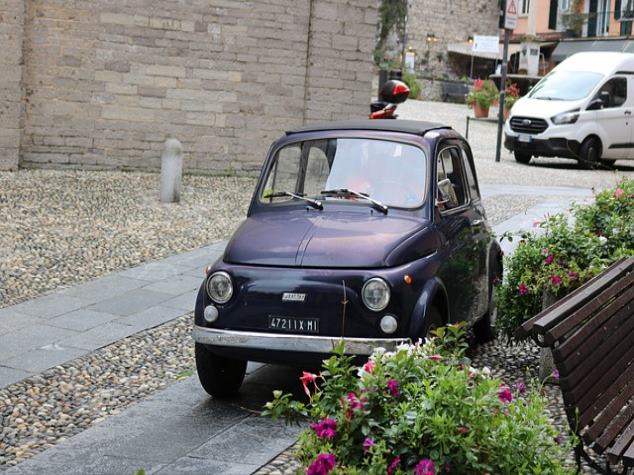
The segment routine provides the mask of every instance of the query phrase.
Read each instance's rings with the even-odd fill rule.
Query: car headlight
[[[206,289],[209,296],[216,304],[223,304],[229,301],[233,294],[233,286],[231,278],[225,271],[219,271],[212,274],[208,279],[206,285]]]
[[[390,300],[390,289],[387,283],[382,278],[372,278],[365,283],[362,289],[362,298],[363,302],[367,308],[373,311],[380,311],[386,308]]]
[[[578,120],[579,116],[579,108],[574,110],[570,111],[559,114],[551,118],[552,122],[557,125],[572,124]]]

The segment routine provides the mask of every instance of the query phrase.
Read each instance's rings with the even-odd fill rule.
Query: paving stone
[[[4,474],[9,475],[133,475],[141,468],[144,470],[146,475],[152,475],[158,473],[165,465],[149,461],[141,463],[136,459],[114,456],[104,456],[100,459],[95,461],[86,460],[83,464],[70,465],[64,462],[57,463],[53,463],[47,460],[36,460],[32,459],[24,463],[7,470]]]
[[[13,306],[14,310],[41,318],[51,318],[87,306],[90,302],[77,297],[56,293],[21,303]]]
[[[167,279],[185,272],[191,270],[191,268],[186,266],[182,266],[170,263],[166,263],[159,261],[132,268],[118,273],[119,276],[152,282],[156,282],[165,279]]]
[[[156,307],[151,307],[141,312],[124,317],[120,317],[117,321],[118,322],[133,326],[136,328],[141,329],[151,328],[176,318],[186,313],[183,310],[171,307],[161,306],[154,306]]]
[[[84,308],[59,316],[47,321],[48,325],[80,331],[84,331],[121,317],[118,315],[92,310]]]
[[[175,277],[144,286],[143,289],[153,291],[170,294],[175,296],[180,295],[186,292],[196,290],[200,285],[202,279],[191,276],[184,275],[180,275]]]
[[[43,320],[39,317],[19,312],[13,306],[0,309],[0,334],[2,334],[30,326],[34,324],[43,322]]]
[[[120,276],[117,272],[76,286],[61,290],[60,292],[66,295],[75,296],[94,303],[104,300],[128,291],[137,288],[147,285],[147,281]]]
[[[58,343],[63,346],[79,348],[92,351],[112,343],[117,340],[125,338],[139,331],[137,327],[114,321],[111,321],[65,339],[60,340]]]
[[[32,375],[33,374],[26,371],[8,367],[0,365],[0,388],[3,388]]]
[[[30,327],[7,333],[0,335],[0,361],[22,354],[32,349],[38,348],[78,334],[72,330],[59,328],[39,323]]]
[[[250,474],[257,470],[259,466],[240,463],[235,463],[221,462],[202,458],[186,456],[181,458],[159,470],[158,474],[165,475],[193,474],[198,475],[245,475]]]
[[[173,297],[169,294],[147,290],[141,288],[130,291],[103,301],[91,306],[90,309],[102,312],[125,316],[131,315],[140,312],[167,300]]]
[[[39,373],[47,369],[84,355],[86,350],[82,349],[67,347],[57,344],[51,344],[40,348],[34,349],[9,359],[3,360],[2,364],[9,367],[35,373]]]
[[[163,306],[171,307],[187,311],[192,311],[194,310],[197,297],[198,293],[198,289],[194,291],[189,292],[165,301],[160,303]],[[202,277],[200,282],[202,285]]]

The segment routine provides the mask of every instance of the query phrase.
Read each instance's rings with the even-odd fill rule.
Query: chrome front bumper
[[[198,343],[214,346],[249,349],[280,351],[318,353],[326,354],[331,352],[334,347],[342,338],[306,335],[288,334],[280,334],[253,332],[236,331],[208,328],[195,325],[192,334],[194,340]],[[345,344],[345,353],[353,355],[370,355],[376,348],[381,347],[388,351],[394,351],[397,345],[410,343],[410,339],[393,339],[343,338]]]

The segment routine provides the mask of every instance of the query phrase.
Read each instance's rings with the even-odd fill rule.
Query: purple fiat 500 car
[[[248,360],[277,363],[316,365],[343,336],[348,354],[369,355],[377,347],[392,349],[400,343],[422,339],[430,329],[450,322],[467,321],[478,339],[489,340],[494,309],[493,282],[501,276],[501,251],[493,237],[483,209],[470,147],[458,133],[440,124],[400,120],[335,121],[290,131],[271,146],[245,220],[232,236],[222,257],[210,268],[196,300],[194,335],[198,375],[205,390],[215,396],[230,396],[240,388]]]

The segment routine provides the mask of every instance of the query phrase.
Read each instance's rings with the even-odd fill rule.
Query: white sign
[[[406,69],[410,71],[414,71],[415,65],[415,54],[413,51],[409,51],[405,53],[405,65]]]
[[[499,36],[480,36],[474,35],[473,40],[472,48],[472,52],[481,53],[499,54]]]
[[[506,4],[505,19],[504,28],[508,30],[513,30],[517,27],[518,13],[518,0],[507,0]]]

